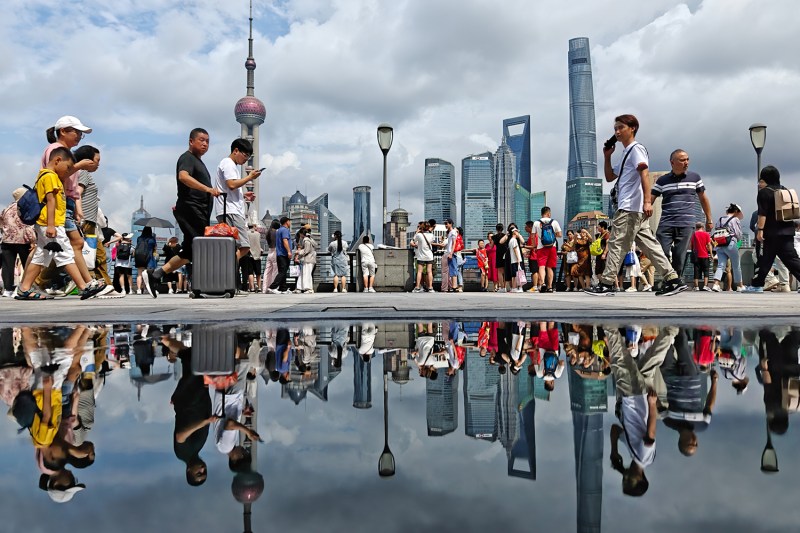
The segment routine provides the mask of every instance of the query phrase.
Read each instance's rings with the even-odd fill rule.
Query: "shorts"
[[[250,248],[249,236],[249,232],[245,218],[237,214],[228,214],[224,216],[222,215],[217,216],[217,221],[220,223],[225,223],[237,229],[238,231],[237,248]]]
[[[78,227],[75,221],[74,214],[74,209],[67,207],[66,212],[65,224],[64,228],[66,232],[78,231]]]
[[[537,258],[533,258],[529,259],[529,270],[530,270],[532,274],[538,272],[539,265],[538,260],[538,255],[537,253]]]
[[[57,266],[58,267],[76,263],[73,249],[68,237],[67,237],[65,228],[60,226],[56,226],[56,238],[52,239],[46,236],[46,226],[41,226],[36,223],[35,228],[37,240],[36,247],[31,263],[45,267],[49,266],[54,259]],[[59,252],[45,250],[44,247],[54,241],[63,249]]]
[[[710,259],[707,257],[703,258],[696,258],[694,264],[694,280],[699,280],[703,278],[708,276],[708,274],[710,263]]]
[[[417,264],[420,266],[431,265],[433,264],[433,260],[417,260]]]
[[[458,265],[457,256],[454,254],[452,258],[448,258],[448,264],[449,276],[453,277],[458,275]]]
[[[556,268],[558,259],[557,250],[555,246],[551,246],[549,247],[544,247],[537,250],[537,258],[539,266],[544,266],[548,268]]]
[[[256,277],[260,277],[262,274],[262,264],[260,256],[259,258],[251,257],[252,261],[253,270],[254,274]]]
[[[375,275],[377,268],[376,264],[372,263],[362,263],[361,265],[362,275],[372,277]]]
[[[511,263],[510,266],[510,277],[512,278],[516,277],[517,273],[522,266],[521,263]]]
[[[192,244],[194,237],[203,237],[205,229],[208,224],[209,217],[205,214],[191,208],[182,208],[174,210],[174,216],[183,234],[184,238],[181,249],[178,255],[183,259],[190,261],[192,260]]]

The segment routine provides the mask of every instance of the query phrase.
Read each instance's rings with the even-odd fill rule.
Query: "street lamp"
[[[760,178],[761,166],[761,154],[765,144],[766,136],[766,125],[759,123],[754,123],[749,128],[751,142],[757,154],[757,182]]]
[[[377,138],[380,149],[383,154],[383,194],[382,219],[383,243],[386,244],[387,240],[386,229],[387,207],[387,155],[392,145],[393,137],[393,130],[392,126],[386,123],[381,123],[377,129]]]
[[[380,477],[389,477],[395,475],[395,458],[389,447],[388,440],[388,389],[387,358],[388,352],[383,352],[383,373],[384,395],[384,448],[379,460],[378,470]]]

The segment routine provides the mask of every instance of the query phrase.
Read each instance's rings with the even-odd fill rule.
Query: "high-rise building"
[[[288,200],[285,204],[285,210],[281,216],[287,216],[291,220],[292,228],[296,231],[306,224],[310,224],[313,236],[319,235],[320,227],[317,212],[309,203],[306,196],[297,191]]]
[[[438,222],[442,222],[448,218],[457,220],[455,178],[454,166],[450,162],[436,158],[427,158],[425,162],[424,187],[424,220],[434,219]]]
[[[603,213],[610,218],[612,218],[613,214],[611,210],[611,194],[603,194],[602,199],[602,209]]]
[[[353,243],[359,242],[364,235],[371,235],[371,187],[367,186],[358,186],[353,188]]]
[[[428,436],[443,436],[456,430],[458,423],[458,373],[451,377],[444,376],[442,371],[437,380],[426,379],[426,412]]]
[[[331,242],[333,233],[342,230],[342,224],[340,219],[329,210],[328,205],[328,194],[324,193],[308,203],[310,207],[316,211],[319,228],[319,249],[323,252],[327,250],[329,243]]]
[[[498,411],[498,439],[506,450],[507,460],[507,476],[536,480],[536,447],[534,418],[535,420],[535,402],[530,391],[531,387],[530,383],[533,378],[525,373],[514,375],[509,372],[501,376],[499,380]]]
[[[526,190],[530,191],[532,187],[531,180],[531,153],[530,130],[530,116],[527,115],[503,120],[503,136],[515,157],[515,182],[523,186]]]
[[[467,348],[464,366],[464,403],[465,435],[475,438],[492,441],[497,440],[497,414],[496,407],[500,374],[489,363],[488,357],[481,357],[477,349]]]
[[[532,192],[530,196],[530,215],[532,220],[538,220],[541,216],[541,211],[543,207],[547,206],[547,194],[545,190],[540,192]]]
[[[592,236],[594,233],[598,223],[602,220],[608,220],[608,217],[602,211],[591,211],[589,212],[585,212],[579,213],[570,221],[565,224],[567,230],[571,230],[577,233],[582,229],[586,228]]]
[[[259,167],[259,127],[265,122],[266,112],[264,104],[254,96],[254,72],[256,68],[256,64],[253,54],[253,42],[252,29],[253,25],[252,8],[252,0],[251,0],[249,21],[250,29],[248,44],[249,53],[245,63],[245,67],[247,71],[247,94],[237,102],[234,109],[237,122],[241,124],[241,137],[250,141],[253,146],[253,153],[242,169],[242,176]],[[248,210],[247,217],[249,222],[253,224],[259,224],[259,180],[250,181],[245,187],[248,191],[256,193],[254,201],[248,203]]]
[[[350,346],[350,357],[353,361],[354,372],[353,407],[360,409],[368,409],[372,407],[371,400],[371,359],[364,361],[361,355],[356,347]]]
[[[407,235],[409,224],[409,213],[404,209],[399,207],[390,213],[390,220],[387,226],[387,240],[386,245],[401,248],[406,248],[409,241]]]
[[[494,196],[494,173],[493,156],[489,151],[481,154],[471,155],[462,159],[461,212],[461,225],[464,230],[465,247],[474,247],[479,239],[485,239],[488,232],[493,231],[497,221]]]
[[[516,167],[516,157],[507,142],[507,138],[503,137],[502,141],[495,154],[494,160],[495,188],[495,204],[497,215],[497,223],[502,223],[505,228],[514,220],[514,202]]]
[[[569,144],[569,160],[567,172],[565,211],[565,221],[571,220],[577,213],[602,209],[602,182],[597,176],[597,155],[594,101],[590,49],[588,37],[570,39],[568,54],[570,123]]]
[[[530,200],[530,192],[526,190],[521,184],[515,184],[514,205],[514,222],[521,228],[523,228],[526,221],[531,219]]]

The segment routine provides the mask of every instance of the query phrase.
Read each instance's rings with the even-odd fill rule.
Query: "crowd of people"
[[[525,237],[514,222],[499,225],[472,249],[465,249],[464,232],[450,219],[445,220],[446,238],[440,241],[433,236],[436,220],[420,221],[411,243],[417,265],[412,292],[434,292],[434,270],[439,266],[442,292],[463,292],[465,256],[475,254],[480,275],[480,290],[500,292],[552,292],[557,288],[555,272],[563,274],[565,290],[601,296],[642,290],[666,297],[689,289],[682,279],[688,250],[694,264],[694,289],[719,292],[726,285],[741,292],[790,291],[789,275],[800,276],[797,227],[800,211],[775,201],[785,190],[777,168],[768,165],[761,171],[756,209],[749,225],[755,236],[755,274],[747,286],[742,278],[739,248],[743,239],[741,206],[730,202],[725,214],[714,219],[703,179],[690,169],[688,151],[676,148],[670,156],[671,171],[651,184],[647,149],[635,139],[640,125],[634,115],[619,115],[614,122],[615,136],[604,144],[604,177],[615,184],[611,193],[614,215],[609,221],[601,220],[595,228],[564,231],[547,206],[541,209],[541,218],[525,222]],[[24,300],[42,300],[79,291],[80,298],[120,298],[133,292],[151,295],[191,291],[193,240],[204,235],[213,215],[235,239],[239,292],[314,294],[319,242],[307,224],[293,234],[289,217],[274,220],[265,233],[246,221],[247,205],[255,196],[247,187],[262,174],[259,168],[242,175],[240,169],[252,156],[252,145],[247,139],[236,139],[212,176],[202,158],[208,151],[210,139],[207,130],[197,127],[190,132],[188,150],[179,157],[176,168],[177,196],[174,213],[184,241],[173,238],[163,249],[161,264],[152,228],[146,226],[134,244],[132,234],[112,231],[102,211],[95,176],[100,164],[100,150],[90,145],[77,145],[92,130],[75,117],[63,116],[45,133],[48,141],[32,191],[22,187],[12,192],[13,202],[1,212],[3,296]],[[330,268],[334,292],[347,292],[349,271],[348,245],[338,231],[326,252],[331,254]],[[356,247],[361,291],[374,294],[377,265],[369,235]],[[662,198],[660,221],[654,231],[650,224],[655,198]],[[695,205],[700,202],[706,222],[695,221]],[[624,147],[617,163],[611,163],[618,141]],[[715,255],[718,262],[710,284],[707,276]],[[109,256],[114,267],[113,282],[108,273]],[[294,288],[289,288],[288,279],[297,279]]]

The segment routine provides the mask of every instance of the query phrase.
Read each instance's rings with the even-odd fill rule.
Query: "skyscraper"
[[[328,194],[324,193],[309,202],[309,206],[316,211],[319,228],[319,250],[326,251],[328,246],[332,239],[332,234],[336,231],[341,231],[342,227],[341,220],[328,209]]]
[[[359,242],[363,235],[371,235],[371,187],[367,186],[358,186],[353,188],[353,243]]]
[[[458,425],[458,373],[451,377],[443,375],[443,370],[437,380],[426,379],[426,412],[428,436],[443,436],[456,430]]]
[[[532,220],[538,220],[541,216],[541,209],[547,205],[547,194],[545,190],[540,192],[532,192],[530,196],[530,211]],[[567,224],[565,221],[563,225]]]
[[[503,120],[503,136],[514,154],[515,158],[515,182],[523,186],[527,191],[531,191],[531,154],[530,131],[530,116],[527,115]]]
[[[530,193],[523,187],[519,184],[515,184],[514,205],[514,221],[520,228],[524,227],[525,222],[531,219],[531,216],[538,216],[538,214],[532,214],[530,208]]]
[[[506,228],[509,223],[514,222],[514,202],[516,166],[516,158],[513,152],[507,143],[507,139],[504,135],[501,144],[496,151],[494,159],[495,189],[496,193],[495,198],[495,205],[497,214],[496,223],[502,223]]]
[[[425,159],[424,190],[424,217],[426,221],[432,218],[441,223],[448,218],[457,219],[456,206],[456,198],[454,166],[450,162],[436,158]]]
[[[235,115],[237,122],[241,124],[241,137],[250,141],[254,147],[251,157],[243,167],[243,176],[251,169],[259,169],[259,126],[265,122],[266,112],[264,104],[254,96],[254,72],[256,68],[256,64],[253,54],[253,43],[252,28],[253,24],[252,11],[252,0],[250,4],[250,14],[249,18],[250,30],[248,42],[249,54],[245,64],[247,72],[247,91],[246,96],[240,99],[235,106]],[[253,180],[246,185],[247,190],[255,193],[255,200],[248,204],[248,221],[253,224],[259,224],[259,180]]]
[[[589,41],[587,37],[570,39],[568,54],[570,119],[569,153],[564,222],[568,223],[578,212],[602,210],[602,181],[597,176],[597,156],[595,119],[592,74]]]
[[[476,245],[479,239],[485,239],[488,232],[493,231],[497,221],[497,214],[494,197],[494,173],[493,156],[489,151],[481,154],[471,155],[462,159],[461,214],[461,225],[464,230],[464,236],[465,246],[470,247]]]
[[[496,408],[500,375],[490,364],[487,357],[480,357],[479,349],[467,348],[464,366],[464,405],[465,435],[475,438],[492,441],[497,440],[497,413]]]

